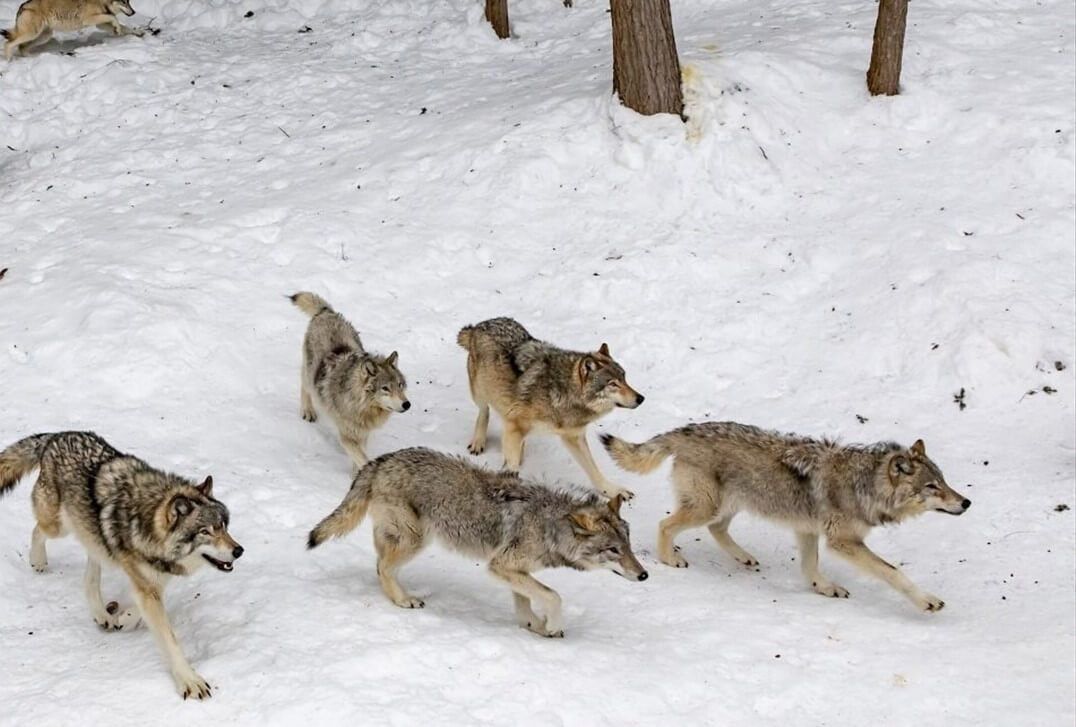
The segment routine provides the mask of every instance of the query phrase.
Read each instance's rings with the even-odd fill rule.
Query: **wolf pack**
[[[465,351],[470,392],[478,411],[468,451],[475,456],[486,449],[491,407],[502,420],[503,468],[494,472],[468,459],[416,446],[368,459],[368,437],[392,415],[411,409],[397,351],[383,355],[366,350],[355,327],[318,295],[300,291],[289,298],[309,319],[302,345],[299,411],[304,420],[330,419],[355,470],[350,488],[338,506],[308,532],[309,549],[351,533],[367,518],[371,521],[379,585],[393,605],[414,610],[425,605],[398,581],[399,570],[433,539],[449,549],[488,562],[488,572],[511,591],[518,626],[544,637],[564,636],[560,594],[533,577],[541,569],[567,567],[582,571],[608,570],[632,582],[647,581],[649,573],[633,552],[622,505],[634,495],[603,476],[591,453],[586,434],[588,425],[617,407],[633,409],[644,403],[605,343],[592,352],[564,349],[537,339],[512,318],[496,318],[462,328],[456,340]],[[819,567],[819,539],[823,537],[833,553],[892,586],[922,611],[938,612],[945,602],[919,588],[900,569],[872,552],[863,542],[873,527],[897,523],[929,510],[960,516],[972,503],[950,487],[920,440],[908,447],[890,441],[862,446],[775,432],[732,422],[692,423],[635,444],[604,433],[601,443],[620,469],[648,474],[669,457],[677,509],[658,524],[657,557],[664,565],[684,569],[688,564],[674,542],[685,529],[707,527],[717,545],[740,564],[755,569],[759,561],[733,539],[728,526],[742,510],[785,525],[796,534],[803,579],[822,596],[847,599],[849,591],[825,577]],[[211,697],[211,687],[187,661],[164,608],[164,591],[172,577],[189,575],[205,565],[230,573],[245,550],[229,533],[230,511],[217,497],[212,476],[199,480],[166,472],[117,449],[93,432],[62,432],[29,436],[0,451],[0,497],[36,468],[40,472],[32,491],[33,528],[28,562],[36,572],[47,570],[47,540],[73,533],[88,556],[83,583],[92,618],[104,630],[132,629],[144,624],[156,639],[182,698]],[[534,432],[558,435],[594,488],[552,486],[519,476],[527,437]],[[101,565],[122,569],[131,583],[133,604],[106,603],[101,592]]]

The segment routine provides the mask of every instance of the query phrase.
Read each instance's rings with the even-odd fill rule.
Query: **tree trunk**
[[[509,21],[507,0],[486,0],[485,7],[485,17],[491,24],[495,32],[499,38],[504,39],[509,37]]]
[[[682,116],[683,106],[680,69],[675,42],[669,0],[610,0],[611,8],[613,55],[613,86],[625,105],[641,114],[672,113]]]
[[[879,0],[878,14],[874,34],[871,60],[867,75],[867,85],[871,95],[898,95],[907,15],[908,0]]]

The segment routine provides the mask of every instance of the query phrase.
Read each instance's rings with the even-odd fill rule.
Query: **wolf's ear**
[[[597,370],[599,365],[597,360],[593,356],[587,355],[582,357],[578,365],[578,373],[581,380],[585,382],[592,373]]]
[[[386,364],[390,366],[395,366],[398,359],[398,352],[394,351],[386,358]]]
[[[194,509],[194,503],[188,498],[179,494],[172,501],[170,508],[171,519],[173,522],[190,514]]]
[[[367,376],[375,376],[377,373],[377,364],[373,360],[366,358],[363,363],[363,369]]]
[[[610,355],[608,344],[603,342],[597,351],[604,356],[609,357]]]
[[[609,508],[618,518],[620,515],[620,511],[623,499],[621,495],[618,494],[611,499],[608,503]]]
[[[911,474],[914,470],[911,462],[907,457],[902,454],[897,454],[892,457],[889,466],[889,474],[891,478],[895,479],[901,474]]]
[[[925,449],[925,445],[922,439],[918,439],[910,448],[910,452],[917,458],[922,458],[926,456]]]
[[[593,512],[589,510],[579,510],[570,514],[568,517],[576,531],[584,534],[589,533],[595,533],[598,529],[598,521]]]
[[[203,496],[210,497],[212,493],[213,479],[210,474],[200,485],[195,486]]]

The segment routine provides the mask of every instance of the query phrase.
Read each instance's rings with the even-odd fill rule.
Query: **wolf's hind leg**
[[[473,455],[479,455],[483,453],[486,447],[490,410],[488,404],[477,402],[479,411],[476,419],[473,436],[468,446],[468,451]]]
[[[40,524],[35,526],[32,533],[29,560],[31,566],[37,573],[43,573],[47,570],[48,564],[46,546],[47,537]]]
[[[377,572],[382,589],[388,598],[396,605],[403,608],[423,608],[425,604],[421,599],[408,594],[398,582],[395,575],[396,571],[414,557],[421,550],[423,543],[418,531],[418,523],[406,523],[393,522],[376,524],[374,530],[375,549],[378,555]]]
[[[909,579],[895,566],[890,564],[875,554],[861,541],[849,539],[837,539],[829,538],[827,542],[833,551],[864,571],[879,578],[904,595],[921,609],[927,611],[940,611],[944,606],[944,602],[935,596],[924,592]]]
[[[734,515],[726,515],[709,525],[708,529],[714,539],[721,548],[739,562],[748,567],[754,567],[759,565],[759,561],[737,543],[728,532],[728,527]]]
[[[60,501],[54,489],[48,486],[48,479],[43,472],[35,484],[32,494],[32,501],[36,524],[32,532],[29,562],[33,569],[38,572],[45,572],[48,565],[46,545],[46,540],[50,538],[57,538],[63,536],[63,527],[60,515]]]
[[[797,539],[800,551],[801,565],[801,570],[805,579],[815,592],[828,597],[841,598],[849,598],[848,590],[832,582],[822,574],[819,568],[818,535],[814,533],[797,532]]]
[[[527,428],[517,422],[504,418],[504,428],[502,439],[502,447],[504,458],[504,468],[509,470],[518,472],[522,464],[525,438],[527,433]]]

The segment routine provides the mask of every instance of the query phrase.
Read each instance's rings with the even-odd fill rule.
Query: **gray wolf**
[[[567,566],[578,570],[607,569],[633,582],[645,580],[648,575],[631,551],[628,524],[619,517],[620,497],[605,503],[594,493],[576,493],[551,489],[507,471],[492,472],[463,460],[422,448],[410,448],[383,455],[360,470],[341,504],[309,533],[308,548],[315,548],[331,537],[341,537],[356,528],[368,513],[372,521],[378,576],[383,591],[395,605],[405,608],[423,608],[423,601],[407,593],[396,579],[396,572],[436,536],[447,548],[488,561],[489,572],[512,590],[518,625],[542,636],[562,637],[561,597],[530,574],[538,569]],[[536,603],[542,607],[542,616],[536,615],[531,606]]]
[[[939,611],[944,601],[921,590],[896,567],[877,556],[863,542],[872,527],[897,523],[931,509],[960,516],[972,503],[948,486],[938,466],[927,456],[921,439],[908,448],[888,441],[861,447],[779,433],[731,422],[693,424],[656,436],[642,444],[632,444],[606,434],[601,441],[617,465],[631,472],[646,473],[656,468],[669,455],[674,458],[671,476],[679,508],[659,524],[658,557],[669,566],[686,567],[688,562],[675,550],[674,538],[685,529],[706,525],[718,545],[743,565],[756,566],[758,561],[734,541],[727,530],[737,511],[746,510],[788,526],[797,534],[803,575],[816,592],[831,597],[848,597],[848,591],[824,577],[818,567],[818,538],[824,535],[831,550],[860,569],[886,582],[925,611]]]
[[[120,15],[131,16],[135,13],[128,0],[27,0],[18,9],[14,26],[0,32],[7,41],[4,50],[5,58],[9,61],[16,52],[23,53],[24,49],[43,44],[49,40],[54,32],[73,32],[92,26],[111,32],[116,36],[129,35],[143,36],[143,31],[122,25],[116,17]]]
[[[293,303],[311,318],[304,337],[300,395],[300,416],[311,423],[317,420],[315,405],[330,416],[336,425],[342,445],[358,469],[367,463],[366,445],[370,433],[385,423],[391,412],[405,412],[412,406],[407,398],[405,378],[397,366],[398,354],[394,351],[386,357],[366,352],[354,327],[322,298],[310,292],[299,292],[289,297]]]
[[[458,333],[457,343],[468,352],[467,365],[471,395],[479,410],[472,439],[467,449],[473,454],[482,454],[486,445],[490,406],[497,411],[505,424],[502,444],[505,468],[518,471],[522,463],[524,439],[534,428],[558,434],[572,456],[585,471],[593,485],[608,497],[619,496],[630,500],[632,493],[608,481],[597,467],[586,440],[586,426],[616,407],[634,409],[644,402],[644,397],[627,384],[624,370],[611,356],[605,342],[594,352],[586,353],[565,350],[536,339],[514,319],[502,317],[467,326]]]
[[[84,590],[95,622],[105,630],[133,628],[145,621],[164,655],[180,695],[200,699],[211,696],[210,685],[192,669],[180,646],[163,605],[164,588],[172,576],[188,575],[207,564],[228,573],[244,550],[228,533],[229,511],[213,494],[211,476],[200,483],[153,468],[142,460],[119,452],[93,432],[65,432],[30,436],[0,452],[0,497],[15,486],[22,476],[38,467],[40,471],[31,495],[36,524],[32,535],[29,562],[38,573],[47,569],[46,540],[73,533],[87,551]],[[131,582],[135,606],[122,610],[113,603],[106,608],[100,590],[101,563],[120,567]]]

